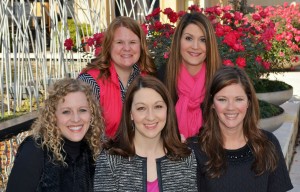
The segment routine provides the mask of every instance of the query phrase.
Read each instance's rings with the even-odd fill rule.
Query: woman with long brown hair
[[[196,173],[197,163],[193,152],[188,148],[187,144],[181,142],[174,109],[174,105],[170,96],[163,83],[154,77],[148,76],[139,76],[133,82],[127,91],[123,108],[121,123],[115,137],[104,144],[104,149],[97,160],[94,184],[95,186],[95,191],[161,191],[168,192],[197,191],[196,180]]]
[[[276,137],[270,132],[259,129],[258,125],[259,115],[259,107],[255,92],[250,80],[247,75],[242,69],[234,67],[223,67],[217,71],[207,91],[204,103],[204,110],[203,115],[204,121],[204,125],[200,132],[198,144],[192,143],[198,162],[198,186],[199,191],[215,192],[219,191],[226,192],[254,192],[264,192],[268,191],[273,192],[283,192],[293,188],[282,152],[280,145]]]
[[[221,65],[221,59],[219,54],[217,40],[213,26],[207,17],[201,13],[197,12],[193,12],[191,13],[186,13],[180,20],[175,30],[170,50],[170,54],[168,62],[166,66],[162,66],[158,71],[158,76],[165,84],[176,106],[175,106],[178,122],[178,126],[183,140],[196,135],[202,125],[202,112],[201,107],[205,94],[206,88],[209,84],[215,72]]]
[[[87,65],[87,66],[78,77],[81,80],[91,85],[94,93],[99,102],[102,109],[105,122],[105,135],[110,138],[114,136],[120,122],[122,107],[126,91],[128,87],[136,76],[143,74],[155,74],[156,69],[146,45],[146,36],[139,23],[130,17],[121,16],[114,19],[109,25],[105,33],[104,41],[102,46],[102,50],[99,56],[91,63]]]

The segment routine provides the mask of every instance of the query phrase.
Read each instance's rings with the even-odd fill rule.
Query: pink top
[[[147,192],[159,192],[158,180],[157,179],[151,182],[147,181]]]

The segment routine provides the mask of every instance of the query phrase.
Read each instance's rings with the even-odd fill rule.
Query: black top
[[[267,136],[270,141],[274,144],[279,156],[279,160],[277,168],[273,173],[268,171],[263,174],[259,176],[255,176],[255,172],[250,169],[254,161],[254,157],[248,144],[241,148],[236,150],[226,150],[227,160],[227,167],[225,173],[218,178],[211,179],[207,177],[205,170],[205,165],[204,165],[207,160],[207,158],[203,152],[199,148],[197,143],[191,143],[191,147],[195,150],[195,154],[197,159],[198,166],[197,170],[198,190],[202,192],[204,191],[211,192],[242,192],[284,192],[289,190],[293,188],[289,175],[287,168],[280,145],[276,137],[272,133],[265,131],[263,131]]]
[[[20,145],[7,185],[7,192],[13,192],[24,191],[28,192],[35,191],[79,191],[78,188],[85,190],[79,190],[80,191],[92,191],[92,182],[94,174],[94,164],[90,150],[86,142],[73,142],[66,139],[65,138],[63,148],[67,155],[65,161],[68,165],[64,167],[61,163],[55,163],[49,158],[53,158],[52,153],[41,148],[32,137],[27,137]],[[75,186],[77,189],[74,189]]]

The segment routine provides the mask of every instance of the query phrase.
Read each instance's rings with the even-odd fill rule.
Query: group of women
[[[117,17],[107,29],[101,54],[83,70],[77,79],[64,79],[55,83],[51,90],[38,118],[32,127],[32,135],[26,138],[20,146],[8,182],[7,191],[143,191],[151,192],[168,191],[266,191],[284,192],[293,188],[279,143],[273,134],[258,128],[259,111],[258,104],[252,84],[244,71],[234,67],[222,67],[214,31],[210,22],[202,13],[187,13],[181,19],[174,34],[167,65],[159,69],[155,68],[147,48],[145,34],[137,22],[127,17]]]

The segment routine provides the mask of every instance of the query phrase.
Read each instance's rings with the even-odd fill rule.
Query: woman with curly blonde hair
[[[40,111],[39,116],[32,127],[32,134],[23,141],[18,150],[14,164],[8,182],[7,191],[93,191],[93,181],[95,166],[94,167],[95,160],[101,149],[101,137],[104,127],[98,104],[89,85],[79,80],[73,79],[62,79],[55,83],[49,91],[49,95]]]

